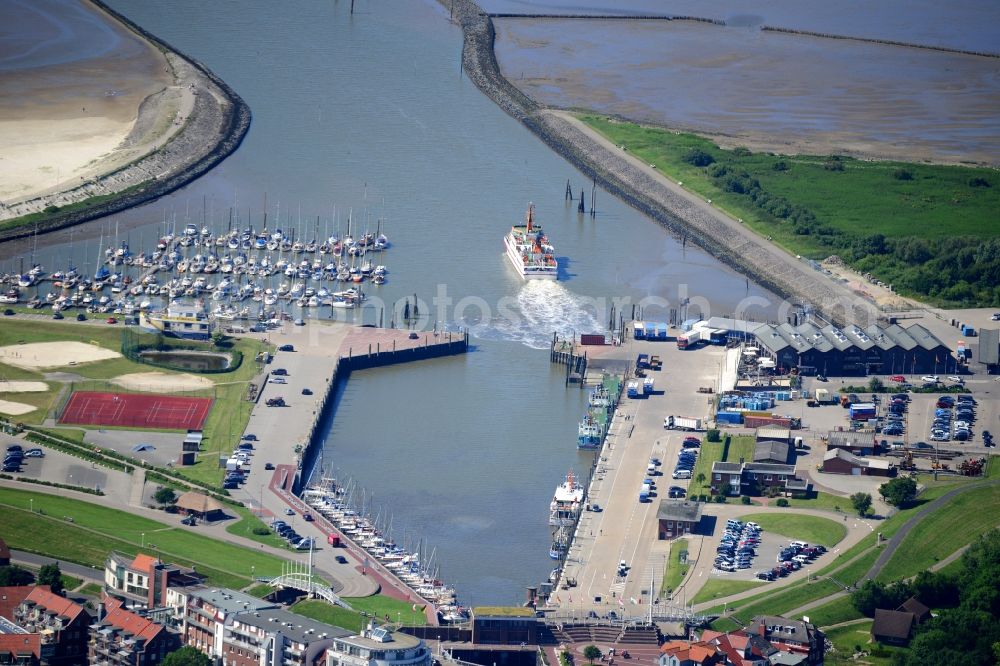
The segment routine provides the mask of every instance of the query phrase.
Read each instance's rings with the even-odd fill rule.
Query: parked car
[[[24,457],[34,457],[41,458],[45,455],[42,449],[38,448],[32,448],[24,452]]]
[[[116,324],[118,320],[114,317],[109,317],[106,319],[106,323],[111,324]]]
[[[244,440],[253,441],[258,441],[258,437],[254,434],[253,433],[249,433],[244,435],[243,435],[242,439]]]
[[[60,320],[64,319],[64,315],[59,311],[57,311],[53,313],[52,318],[55,320]]]
[[[283,352],[291,352],[295,351],[294,346],[291,344],[285,344],[278,347],[278,351]]]
[[[276,398],[271,398],[266,401],[266,406],[271,407],[284,407],[286,404],[283,397],[274,397]]]
[[[274,470],[275,468],[273,464],[274,463],[266,462],[264,468],[266,470]]]
[[[76,320],[79,321],[85,321],[88,319],[87,318],[86,314],[81,312],[76,315]]]
[[[288,374],[287,370],[283,368],[277,368],[272,371],[271,374],[277,376],[287,376]]]
[[[342,555],[337,555],[335,558],[336,561],[341,564],[348,564],[348,562],[347,558]]]
[[[294,510],[290,508],[286,508],[284,511],[285,515],[293,516],[295,515],[295,511]]]
[[[313,391],[311,389],[307,388],[303,388],[301,392],[303,396],[304,395],[313,395]]]
[[[938,375],[926,375],[921,377],[921,381],[929,383],[939,383],[940,379]]]

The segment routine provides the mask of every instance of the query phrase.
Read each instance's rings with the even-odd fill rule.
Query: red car
[[[904,376],[900,375],[894,375],[890,377],[890,380],[897,383],[904,383],[906,380]]]
[[[106,323],[111,324],[115,324],[117,323],[117,319],[113,317],[110,317],[106,319]]]

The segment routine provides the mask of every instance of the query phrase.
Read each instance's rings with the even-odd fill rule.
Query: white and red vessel
[[[527,279],[557,279],[558,267],[554,247],[550,244],[541,227],[535,224],[533,218],[533,205],[529,203],[525,225],[513,225],[510,232],[504,238],[505,249],[508,258],[521,277]]]

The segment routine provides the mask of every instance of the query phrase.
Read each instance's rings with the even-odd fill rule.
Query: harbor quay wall
[[[91,0],[97,7],[161,50],[177,57],[208,81],[199,89],[194,108],[183,129],[163,147],[114,172],[106,174],[71,190],[20,203],[14,215],[28,214],[33,209],[62,205],[96,196],[110,196],[109,200],[79,209],[53,212],[37,222],[0,229],[0,242],[65,228],[119,212],[154,200],[186,185],[207,172],[236,151],[248,131],[251,121],[251,109],[238,94],[201,62],[185,54],[109,7],[100,0]]]
[[[341,354],[335,364],[331,381],[327,383],[325,392],[320,401],[320,407],[306,438],[306,444],[302,454],[302,462],[294,480],[293,491],[296,495],[301,491],[315,464],[323,444],[324,435],[333,416],[336,392],[349,380],[352,371],[368,369],[465,353],[468,349],[468,332],[460,334],[440,334],[449,336],[440,342],[426,341],[423,346],[397,349],[382,349],[380,345],[355,353],[350,347],[346,356]]]
[[[803,265],[749,232],[734,220],[728,223],[687,197],[672,191],[619,154],[590,137],[567,120],[545,110],[513,85],[501,74],[494,52],[495,31],[490,17],[470,0],[451,0],[452,17],[462,26],[464,37],[462,69],[478,88],[510,115],[517,119],[551,148],[602,188],[678,235],[691,240],[721,261],[783,298],[802,303],[812,303],[832,321],[841,325],[849,322],[868,323],[873,319],[872,307],[833,285],[828,278]]]

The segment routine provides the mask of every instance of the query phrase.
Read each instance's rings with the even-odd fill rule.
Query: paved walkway
[[[83,579],[87,582],[103,583],[103,570],[32,553],[11,549],[11,559],[16,563],[25,564],[35,568],[54,563],[59,565],[60,571],[64,574]]]

